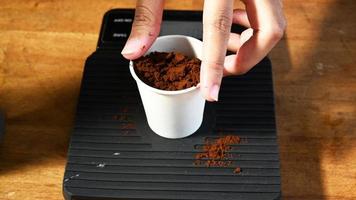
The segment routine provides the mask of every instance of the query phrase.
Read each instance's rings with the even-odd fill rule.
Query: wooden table
[[[62,199],[61,186],[66,159],[66,153],[75,110],[84,63],[87,56],[94,51],[103,14],[108,9],[118,7],[133,7],[136,2],[112,0],[100,1],[79,0],[75,1],[1,0],[0,5],[0,109],[6,113],[6,134],[2,146],[0,161],[0,199],[42,199],[47,200]],[[284,0],[288,27],[285,37],[271,53],[274,76],[278,130],[281,156],[282,180],[282,192],[285,199],[356,199],[356,11],[356,0],[324,0],[304,1]],[[173,1],[167,1],[166,7],[173,9],[201,9],[202,1]]]

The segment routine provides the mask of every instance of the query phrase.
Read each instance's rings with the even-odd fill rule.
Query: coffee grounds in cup
[[[170,90],[168,91],[180,90],[188,88],[195,86],[199,83],[200,77],[200,67],[201,61],[196,58],[191,58],[180,53],[176,52],[152,52],[152,53],[134,60],[134,68],[137,75],[142,81],[152,87],[163,90]]]

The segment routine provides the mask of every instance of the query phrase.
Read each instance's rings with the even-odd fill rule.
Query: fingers
[[[227,49],[230,51],[235,52],[237,52],[241,45],[240,44],[240,35],[235,33],[230,33],[230,36],[229,37]]]
[[[231,75],[238,75],[246,73],[250,68],[246,67],[245,65],[241,66],[236,62],[237,58],[237,56],[235,55],[230,55],[225,58],[224,67],[224,76]],[[246,42],[253,36],[253,29],[251,28],[249,28],[247,29],[240,34],[242,35],[234,34],[239,36],[239,40],[237,41],[232,41],[230,38],[228,49],[237,49],[236,52],[239,52],[240,49],[244,44]],[[230,43],[231,40],[231,45]]]
[[[241,35],[234,33],[230,33],[230,35],[228,43],[228,50],[235,52],[237,52],[241,46],[250,36],[249,37],[245,37],[247,36],[245,32],[244,31]],[[246,27],[250,27],[249,19],[248,18],[246,11],[241,9],[236,9],[233,12],[232,24],[238,24]],[[244,41],[239,41],[242,39]],[[250,33],[247,34],[250,35]]]
[[[237,52],[244,43],[250,39],[251,36],[252,38],[253,33],[253,29],[251,28],[249,28],[247,29],[241,33],[241,35],[234,33],[230,33],[230,35],[228,43],[228,50],[235,52]]]
[[[203,57],[202,61],[200,81],[201,85],[201,90],[205,99],[209,101],[217,101],[223,74],[223,67],[232,21],[233,4],[233,0],[215,1],[217,0],[205,0],[204,4],[203,23]]]
[[[233,12],[233,17],[232,22],[235,24],[239,24],[246,27],[250,27],[251,26],[247,15],[246,11],[241,9],[235,9]]]
[[[226,58],[224,74],[242,74],[248,71],[266,56],[269,51],[275,46],[278,41],[282,38],[285,27],[285,20],[283,15],[281,2],[278,0],[261,1],[257,0],[244,0],[248,17],[251,27],[253,30],[253,34],[251,37],[247,32],[244,40],[248,39],[244,43],[241,34],[240,42],[243,42],[237,53],[237,55],[230,56]]]
[[[136,6],[134,22],[133,23],[131,33],[127,42],[121,53],[125,58],[132,60],[137,58],[141,56],[150,48],[152,44],[159,34],[160,30],[160,26],[162,19],[163,8],[164,4],[164,0],[138,0]]]

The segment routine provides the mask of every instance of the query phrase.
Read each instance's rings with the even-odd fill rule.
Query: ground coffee
[[[237,144],[241,141],[240,137],[233,135],[226,135],[228,136],[223,136],[216,139],[207,139],[203,147],[203,152],[199,153],[195,155],[195,165],[204,165],[208,167],[228,167],[232,165],[232,162],[229,160],[234,157],[228,152],[232,149],[231,145]],[[241,169],[238,167],[234,169],[234,173],[240,173]]]
[[[134,60],[134,68],[137,75],[142,81],[151,86],[158,89],[174,91],[189,88],[198,84],[200,79],[200,67],[201,61],[196,58],[190,58],[180,53],[176,52],[152,52],[152,53]]]

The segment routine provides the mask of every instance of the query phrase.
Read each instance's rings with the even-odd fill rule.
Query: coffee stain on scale
[[[134,123],[130,122],[128,123],[124,123],[120,125],[120,129],[126,129],[124,130],[131,129],[129,130],[136,129],[136,127]]]
[[[216,139],[208,138],[205,139],[204,144],[202,148],[204,152],[198,153],[195,156],[195,160],[194,165],[198,166],[215,167],[231,167],[233,163],[230,159],[234,158],[235,156],[230,152],[232,149],[232,145],[240,144],[241,140],[242,139],[238,136],[232,135],[225,135],[227,136],[222,136]],[[233,171],[233,173],[238,174],[242,173],[241,172],[241,168],[240,167],[236,167]]]
[[[241,168],[240,167],[236,167],[233,172],[233,173],[238,174],[242,173],[241,172]]]

